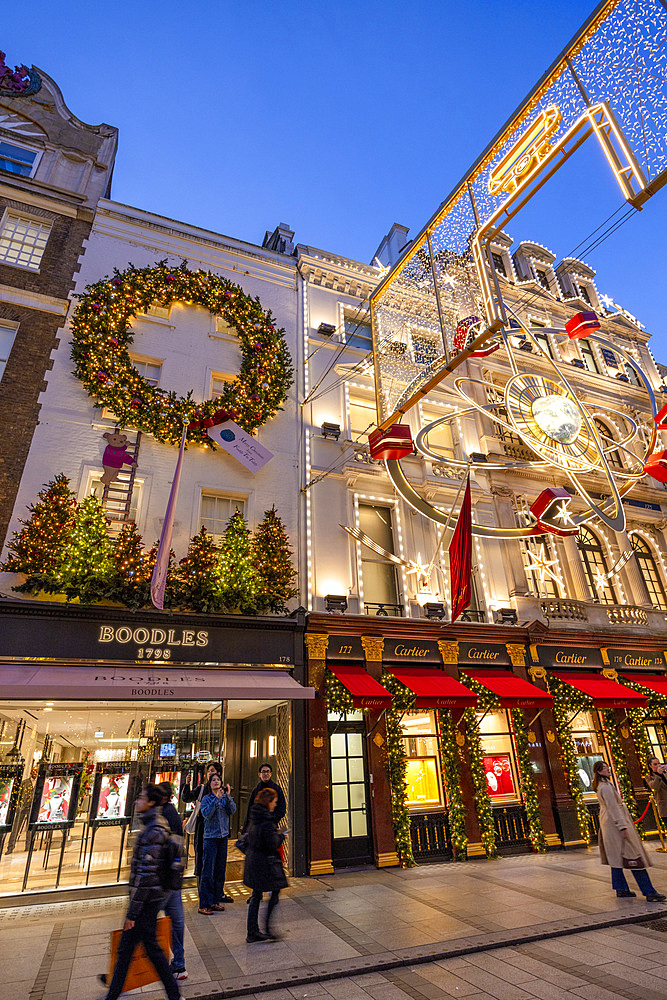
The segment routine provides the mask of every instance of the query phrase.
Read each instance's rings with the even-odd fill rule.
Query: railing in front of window
[[[546,599],[541,602],[542,615],[549,620],[569,620],[588,621],[587,605],[583,602],[565,599]]]
[[[599,803],[590,802],[585,804],[589,814],[591,834],[593,839],[597,839],[599,832]]]
[[[610,624],[615,624],[648,625],[648,615],[645,609],[636,606],[616,605],[607,607],[607,616]]]
[[[492,809],[497,842],[499,846],[514,847],[527,847],[531,845],[528,822],[525,808],[520,805]]]
[[[403,605],[384,603],[364,602],[364,613],[367,615],[399,617],[404,617],[404,610]]]
[[[483,610],[465,609],[460,615],[458,620],[465,622],[486,622],[486,614]]]
[[[411,815],[411,837],[413,854],[416,860],[425,860],[429,858],[451,859],[453,855],[448,818],[447,813],[432,813],[434,814]]]

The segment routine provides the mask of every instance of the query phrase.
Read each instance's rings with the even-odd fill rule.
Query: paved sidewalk
[[[556,955],[571,947],[566,936],[592,928],[612,927],[614,935],[644,932],[644,927],[617,928],[626,922],[667,916],[667,906],[638,899],[617,899],[610,889],[609,870],[600,867],[596,850],[424,866],[409,870],[392,869],[361,871],[313,879],[294,879],[278,910],[282,942],[245,944],[246,891],[241,885],[228,887],[237,900],[222,913],[208,918],[197,913],[195,893],[186,890],[186,956],[189,979],[181,984],[184,998],[261,993],[264,1000],[288,1000],[319,995],[328,1000],[346,975],[371,972],[383,985],[374,1000],[402,1000],[391,984],[410,969],[423,979],[434,961],[451,971],[453,962],[480,969],[478,953],[485,952],[485,961],[495,962],[510,946],[543,947],[528,943],[549,938]],[[93,1000],[103,995],[96,973],[106,970],[110,931],[121,925],[126,903],[122,897],[0,909],[1,1000]],[[651,850],[655,886],[667,890],[667,856]],[[344,981],[347,987],[356,984],[344,1000],[363,1000],[364,976]],[[481,985],[471,991],[459,986],[450,994],[484,1000]],[[164,996],[154,985],[132,995],[147,1000]],[[406,994],[431,1000],[444,992],[433,982],[431,991]],[[586,946],[585,961],[594,967],[597,956]],[[575,994],[586,1000],[604,996],[591,991]],[[525,993],[506,993],[508,1000],[523,1000]],[[529,994],[562,1000],[557,992]],[[667,944],[667,936],[649,928],[648,932]],[[589,976],[580,989],[595,989]],[[652,941],[650,951],[658,952],[661,946]]]

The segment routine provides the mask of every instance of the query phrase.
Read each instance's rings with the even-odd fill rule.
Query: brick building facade
[[[98,199],[109,194],[118,130],[105,124],[90,126],[78,120],[66,106],[58,86],[44,73],[33,68],[23,90],[10,93],[0,87],[0,419],[5,429],[5,445],[0,456],[0,541],[4,539],[40,410],[38,397],[46,386],[46,374],[51,366],[50,357],[67,313],[70,293],[84,244],[90,232]]]

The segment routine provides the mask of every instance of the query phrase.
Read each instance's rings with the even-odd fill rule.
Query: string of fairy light
[[[87,287],[74,312],[71,323],[73,340],[71,356],[75,364],[75,373],[97,405],[109,407],[121,426],[131,425],[154,436],[158,441],[179,444],[184,423],[188,423],[187,441],[213,447],[206,429],[228,416],[251,434],[277,413],[285,400],[294,375],[283,329],[277,329],[270,312],[264,311],[258,298],[252,298],[238,285],[210,272],[188,270],[186,262],[173,269],[163,260],[152,267],[137,269],[131,266]],[[220,318],[238,335],[242,358],[239,373],[217,398],[198,403],[190,391],[183,397],[151,384],[133,365],[128,349],[134,339],[130,320],[156,305],[166,307],[176,302],[201,306]]]

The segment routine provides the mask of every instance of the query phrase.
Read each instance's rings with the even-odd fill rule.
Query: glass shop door
[[[370,822],[370,797],[369,793],[365,726],[361,714],[354,712],[337,722],[330,722],[329,726],[332,828],[332,858],[334,867],[352,867],[373,863],[373,853]]]

